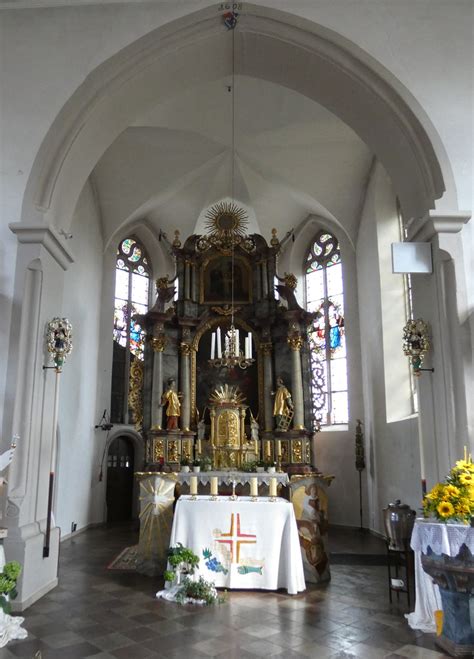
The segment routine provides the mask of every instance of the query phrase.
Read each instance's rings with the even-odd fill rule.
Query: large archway
[[[350,126],[381,161],[392,180],[407,217],[423,216],[442,197],[453,208],[457,208],[456,193],[450,165],[438,134],[418,103],[393,75],[353,43],[327,29],[310,22],[279,11],[247,5],[235,33],[236,73],[271,81],[299,92],[323,105]],[[162,93],[171,96],[184,86],[219,78],[230,73],[232,39],[223,27],[221,16],[212,7],[160,27],[113,56],[90,74],[65,105],[50,128],[38,153],[29,178],[23,205],[22,220],[30,223],[34,218],[65,229],[69,227],[76,202],[87,178],[101,156],[119,134]]]

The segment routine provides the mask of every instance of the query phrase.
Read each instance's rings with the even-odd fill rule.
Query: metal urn
[[[393,503],[389,503],[387,508],[383,509],[384,519],[384,524],[387,537],[389,541],[389,549],[397,551],[404,551],[408,549],[411,536],[416,516],[416,512],[410,508],[407,504],[402,504],[400,500],[397,500]]]

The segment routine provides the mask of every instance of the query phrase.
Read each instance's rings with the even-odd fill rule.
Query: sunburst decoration
[[[244,210],[233,202],[222,201],[212,206],[207,212],[205,216],[206,220],[206,227],[208,234],[227,242],[237,235],[241,237],[246,236],[246,229],[248,225],[248,215]]]
[[[238,405],[243,403],[246,399],[237,386],[225,384],[216,388],[211,394],[209,398],[210,402],[216,404],[229,403],[233,403]]]

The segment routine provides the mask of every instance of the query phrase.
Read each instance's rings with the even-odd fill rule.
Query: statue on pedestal
[[[275,418],[276,426],[276,430],[286,431],[293,416],[293,403],[290,391],[285,386],[282,378],[280,376],[277,380],[277,389],[274,393],[275,397],[273,415]]]
[[[178,430],[178,421],[181,411],[180,394],[177,393],[175,387],[175,380],[171,377],[167,383],[168,387],[162,396],[162,405],[166,408],[167,424],[166,426],[167,430]]]

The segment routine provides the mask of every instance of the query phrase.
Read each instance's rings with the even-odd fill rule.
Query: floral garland
[[[428,517],[431,513],[439,520],[445,522],[451,520],[468,523],[474,514],[474,467],[471,456],[467,457],[465,449],[464,460],[457,461],[444,482],[436,484],[429,493],[424,496],[423,507],[424,516]]]

